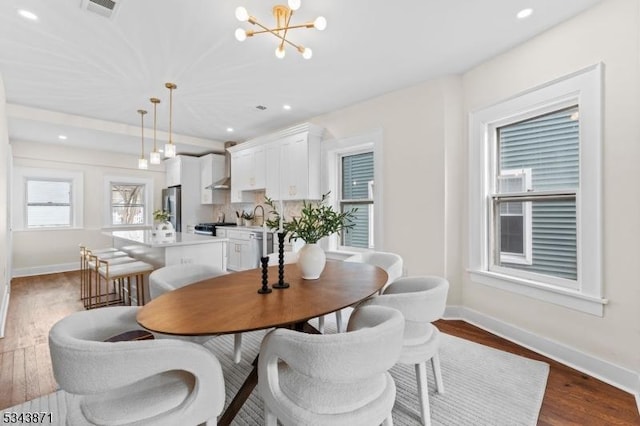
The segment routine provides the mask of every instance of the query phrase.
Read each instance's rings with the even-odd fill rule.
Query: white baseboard
[[[4,338],[5,334],[5,329],[7,316],[8,312],[10,293],[10,291],[6,291],[6,292],[3,296],[1,305],[0,306],[0,338]],[[8,286],[4,286],[7,290],[8,290]]]
[[[460,306],[448,306],[445,311],[444,319],[460,319],[554,360],[605,382],[635,396],[637,406],[640,413],[640,374],[633,371],[580,351],[559,342],[546,338],[471,309]]]
[[[40,275],[63,272],[73,271],[79,269],[79,262],[72,262],[72,263],[49,265],[32,267],[22,268],[14,268],[12,276],[13,278],[31,276]]]

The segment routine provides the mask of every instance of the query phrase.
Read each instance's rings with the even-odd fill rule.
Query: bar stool
[[[90,255],[102,256],[106,258],[113,259],[127,256],[126,254],[114,248],[90,249],[83,245],[80,245],[80,299],[83,301],[85,308],[88,308],[91,291],[91,271],[95,269],[90,261]]]
[[[106,293],[100,294],[97,306],[107,306],[113,303],[116,304],[121,303],[131,305],[132,303],[131,291],[132,285],[131,280],[135,278],[135,283],[137,300],[136,301],[139,306],[145,304],[144,280],[146,275],[150,274],[154,268],[151,264],[140,261],[136,261],[116,264],[99,258],[97,259],[96,280],[96,286],[99,291],[102,279],[104,280]],[[108,290],[111,283],[115,285],[113,294]],[[114,301],[110,300],[111,294],[119,296]],[[102,296],[106,296],[105,301],[102,301]],[[126,290],[128,295],[123,295]]]

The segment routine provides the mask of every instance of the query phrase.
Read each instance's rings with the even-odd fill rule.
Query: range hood
[[[236,145],[237,143],[232,141],[228,141],[224,143],[225,153],[225,177],[209,186],[205,187],[205,189],[230,189],[231,183],[230,171],[231,163],[230,153],[226,149]]]

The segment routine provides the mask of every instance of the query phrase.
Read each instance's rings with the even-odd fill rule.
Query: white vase
[[[297,264],[301,270],[303,279],[318,279],[324,268],[326,263],[326,256],[324,250],[317,244],[306,244],[300,249]]]

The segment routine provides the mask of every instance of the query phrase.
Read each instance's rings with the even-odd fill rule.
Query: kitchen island
[[[130,257],[150,263],[156,268],[167,265],[178,264],[199,263],[214,266],[225,270],[227,261],[226,248],[228,239],[223,237],[217,237],[187,233],[175,232],[175,237],[168,240],[155,237],[151,230],[133,230],[131,231],[114,231],[105,233],[113,239],[113,247],[126,252]]]

